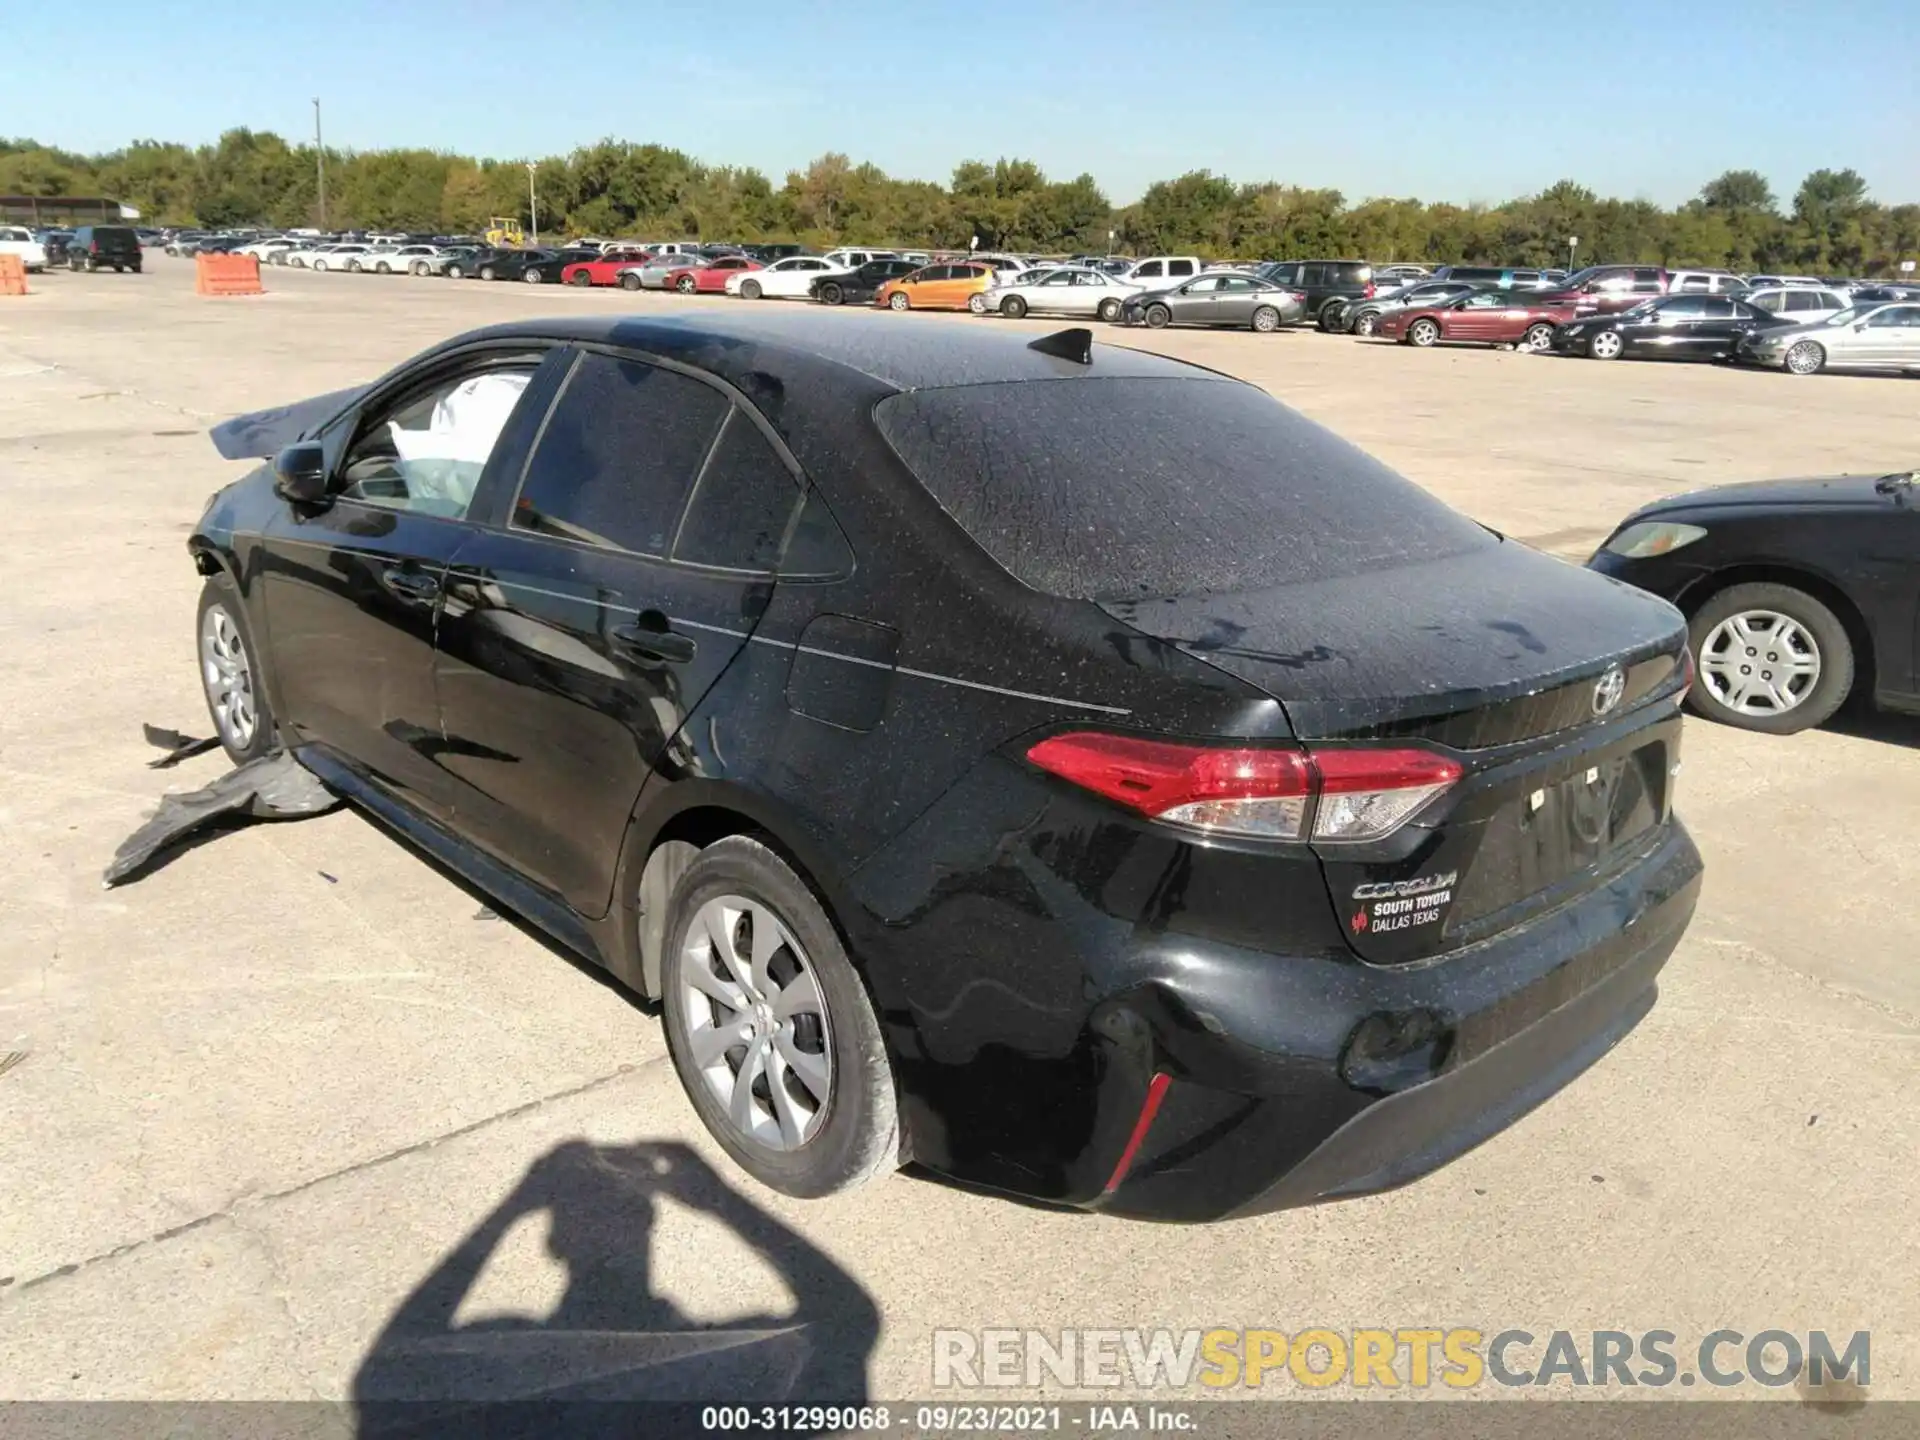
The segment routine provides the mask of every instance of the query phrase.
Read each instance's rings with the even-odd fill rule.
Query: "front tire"
[[[447,278],[455,280],[463,279],[465,273],[462,267],[457,263],[447,265],[444,273]]]
[[[568,283],[578,287],[590,287],[593,282],[591,274],[583,269],[576,272]]]
[[[1341,300],[1334,300],[1326,303],[1317,314],[1317,328],[1324,333],[1334,333],[1339,327],[1340,316],[1347,304]]]
[[[1166,305],[1155,304],[1147,307],[1144,317],[1146,325],[1150,328],[1164,328],[1170,324],[1172,318],[1170,309]]]
[[[751,279],[741,281],[740,294],[744,299],[757,300],[763,297],[764,292],[760,283]]]
[[[1430,319],[1423,318],[1413,322],[1408,328],[1406,335],[1407,343],[1418,348],[1427,348],[1433,346],[1441,336],[1438,324]]]
[[[898,1166],[901,1155],[898,1103],[891,1066],[871,1002],[831,920],[810,888],[779,855],[756,838],[734,835],[698,854],[674,888],[669,911],[662,971],[665,1030],[676,1070],[696,1113],[722,1147],[755,1179],[788,1196],[811,1199],[852,1190]]]
[[[1777,583],[1746,583],[1729,587],[1708,599],[1689,620],[1689,640],[1699,668],[1688,706],[1706,719],[1748,730],[1781,736],[1823,724],[1839,709],[1852,689],[1855,672],[1854,647],[1843,623],[1826,604],[1800,589]]]
[[[1624,343],[1617,332],[1607,330],[1595,334],[1588,342],[1587,351],[1590,358],[1604,361],[1618,359],[1624,348]]]
[[[1827,361],[1826,351],[1819,343],[1809,340],[1796,343],[1789,348],[1784,359],[1784,368],[1790,373],[1797,375],[1813,375],[1823,369]]]
[[[375,273],[384,275],[392,273],[391,268],[387,262],[382,261],[377,263],[375,267]]]
[[[222,747],[237,766],[267,754],[278,744],[275,722],[262,687],[260,658],[237,589],[224,573],[208,578],[203,586],[197,613],[198,654],[204,697]]]
[[[1351,333],[1361,338],[1371,338],[1374,332],[1378,317],[1376,312],[1368,311],[1356,316],[1352,325]]]
[[[1018,319],[1024,318],[1028,310],[1028,305],[1021,296],[1007,296],[1002,301],[999,307],[1001,314],[1007,318]]]
[[[905,312],[910,309],[911,303],[910,298],[903,292],[896,292],[889,297],[888,307],[895,312]]]
[[[478,273],[478,278],[484,281],[491,281],[495,280],[497,273],[494,267],[490,266],[483,266]]]
[[[621,275],[619,283],[622,289],[629,291],[636,291],[642,288],[643,283],[640,276],[636,273],[626,273]]]
[[[818,293],[818,297],[821,303],[828,305],[840,305],[844,298],[844,293],[840,285],[829,283],[821,286]]]
[[[543,283],[543,273],[537,268],[529,268],[521,275],[524,283],[535,285]]]
[[[690,295],[694,293],[697,287],[697,283],[691,275],[680,276],[676,282],[675,287],[678,292],[684,295]]]

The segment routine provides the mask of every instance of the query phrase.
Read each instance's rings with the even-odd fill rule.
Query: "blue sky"
[[[1377,195],[1495,202],[1572,177],[1606,194],[1676,203],[1725,168],[1758,168],[1785,200],[1811,168],[1853,166],[1889,204],[1920,198],[1920,0],[1694,0],[1683,4],[1362,3],[998,0],[931,6],[856,3],[554,0],[323,0],[320,4],[170,5],[152,0],[88,0],[88,4],[16,6],[0,56],[0,131],[83,150],[115,148],[137,137],[207,141],[233,125],[310,136],[312,95],[322,96],[328,144],[357,148],[409,145],[509,157],[558,153],[605,136],[677,146],[709,162],[757,165],[774,178],[832,148],[901,176],[945,180],[960,158],[1029,157],[1060,178],[1089,170],[1117,204],[1133,201],[1148,182],[1192,169]]]

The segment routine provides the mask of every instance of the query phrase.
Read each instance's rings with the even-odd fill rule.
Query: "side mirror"
[[[274,461],[275,493],[294,504],[323,505],[329,501],[325,455],[322,446],[315,442],[298,442],[281,449]]]

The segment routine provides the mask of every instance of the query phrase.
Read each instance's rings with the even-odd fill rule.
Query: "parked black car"
[[[1624,357],[1693,360],[1722,360],[1733,354],[1742,339],[1756,332],[1789,325],[1794,317],[1775,314],[1730,296],[1680,294],[1650,299],[1622,312],[1576,319],[1556,329],[1551,346],[1558,352],[1605,360]]]
[[[142,253],[138,238],[132,228],[125,226],[92,225],[77,227],[67,245],[67,264],[75,271],[93,271],[109,267],[118,272],[140,273],[142,268]]]
[[[570,319],[503,325],[453,339],[364,388],[225,422],[212,433],[228,457],[278,456],[214,497],[188,544],[200,575],[199,657],[215,725],[236,760],[283,742],[328,784],[567,945],[661,1002],[671,1052],[697,1113],[745,1170],[790,1195],[830,1194],[910,1158],[935,1173],[1045,1201],[1166,1219],[1215,1219],[1399,1185],[1483,1140],[1572,1079],[1638,1022],[1694,907],[1701,861],[1671,807],[1685,682],[1684,623],[1669,604],[1496,537],[1250,384],[1068,330],[1034,339],[956,325],[935,344],[894,317],[751,314]],[[477,426],[432,445],[402,443],[457,392]]]
[[[47,266],[62,265],[68,264],[68,248],[73,238],[74,231],[62,229],[43,229],[35,233],[35,238],[45,250]]]
[[[829,275],[810,283],[809,293],[816,300],[829,305],[849,304],[862,305],[872,303],[880,289],[887,283],[922,268],[919,262],[902,259],[872,260],[847,273]]]
[[[441,272],[449,279],[481,278],[478,271],[492,264],[496,264],[504,257],[519,255],[519,251],[481,245],[474,248],[471,254],[463,255],[449,261]],[[494,278],[490,275],[483,278]]]
[[[1920,713],[1920,501],[1915,473],[1735,484],[1673,497],[1642,508],[1628,517],[1588,563],[1594,569],[1670,600],[1686,614],[1699,672],[1689,703],[1703,717],[1751,730],[1788,735],[1826,722],[1858,687],[1883,709]]]
[[[474,257],[464,272],[483,280],[522,281],[528,283],[559,283],[562,272],[568,265],[601,258],[598,249],[572,247],[560,250],[539,248],[498,250],[485,257]]]
[[[1265,280],[1304,295],[1306,316],[1316,321],[1322,330],[1331,330],[1340,311],[1350,302],[1372,298],[1375,292],[1372,266],[1367,262],[1355,260],[1279,261],[1261,266],[1257,273]]]

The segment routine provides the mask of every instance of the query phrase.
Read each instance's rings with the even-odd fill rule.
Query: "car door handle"
[[[666,621],[654,611],[648,616],[657,622],[653,625],[635,623],[613,628],[609,637],[615,646],[624,653],[646,660],[660,663],[683,664],[693,660],[697,651],[694,639],[666,628]]]
[[[382,579],[387,588],[404,599],[422,601],[438,598],[441,588],[441,582],[437,576],[416,571],[403,570],[395,568],[384,572]]]

